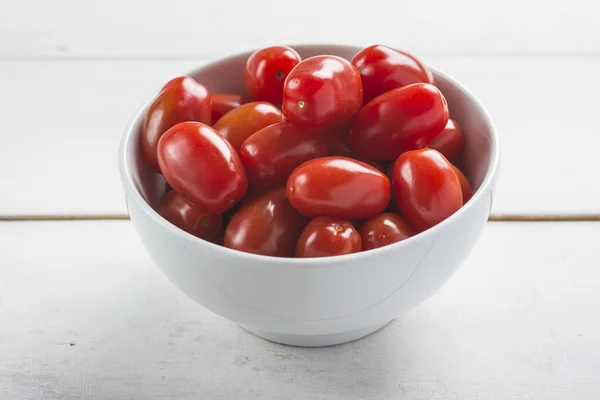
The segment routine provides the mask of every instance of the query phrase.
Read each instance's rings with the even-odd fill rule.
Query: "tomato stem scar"
[[[278,71],[276,74],[276,79],[280,80],[283,79],[284,75],[284,72],[282,71]]]
[[[302,101],[298,101],[298,108],[303,109],[305,106],[305,102],[301,100]]]
[[[337,224],[336,223],[335,229],[337,232],[341,232],[343,229],[343,227],[341,225]]]

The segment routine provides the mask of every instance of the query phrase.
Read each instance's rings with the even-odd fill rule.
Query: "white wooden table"
[[[486,2],[465,0],[405,3],[374,0],[359,8],[320,0],[229,2],[176,1],[171,2],[0,0],[0,283],[0,399],[303,399],[596,399],[600,398],[600,210],[598,99],[600,60],[600,3],[591,0]],[[502,169],[493,215],[476,249],[457,275],[432,298],[372,336],[346,345],[320,349],[291,348],[263,341],[198,306],[173,287],[152,264],[128,223],[117,172],[116,154],[119,136],[134,111],[165,81],[217,56],[270,44],[303,42],[383,43],[408,49],[459,79],[483,100],[496,122],[502,139]]]

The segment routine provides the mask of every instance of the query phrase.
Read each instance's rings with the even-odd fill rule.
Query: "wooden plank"
[[[146,0],[142,6],[136,2],[108,0],[99,3],[65,0],[50,2],[43,0],[24,0],[3,5],[0,20],[0,50],[0,57],[131,57],[220,55],[226,52],[281,43],[309,43],[322,42],[364,45],[380,42],[413,50],[417,52],[494,54],[503,53],[598,53],[600,49],[600,3],[587,0],[574,0],[567,2],[559,0],[507,0],[500,2],[469,0],[414,2],[410,3],[381,0],[370,1],[366,7],[342,7],[339,3],[316,0],[304,0],[301,7],[295,3],[271,0],[239,1],[225,3],[188,0],[173,2]]]
[[[239,399],[243,398],[312,399],[508,399],[512,398],[591,399],[600,396],[600,322],[597,317],[600,293],[597,289],[599,258],[595,249],[600,232],[600,223],[489,223],[474,252],[454,278],[432,298],[371,337],[341,346],[318,349],[293,348],[266,342],[198,306],[173,287],[155,268],[142,248],[129,221],[96,221],[92,222],[52,222],[0,223],[0,398],[61,400],[80,399]]]
[[[198,61],[160,62],[69,61],[65,62],[0,62],[0,119],[4,124],[2,131],[5,145],[0,147],[0,167],[14,172],[5,174],[5,194],[0,201],[0,213],[7,215],[42,214],[122,214],[126,213],[117,166],[117,151],[121,134],[136,111],[169,79],[194,67]]]
[[[126,211],[121,191],[116,159],[120,135],[134,112],[168,79],[203,63],[202,59],[156,60],[0,61],[0,119],[3,123],[0,162],[5,188],[0,197],[0,216],[47,215],[124,215]],[[495,56],[491,57],[435,56],[425,60],[456,77],[481,98],[496,122],[502,142],[502,160],[500,180],[493,212],[495,216],[534,215],[600,215],[600,186],[588,183],[597,181],[596,149],[600,146],[597,126],[595,93],[591,88],[600,86],[600,78],[596,72],[600,67],[600,56],[556,57]]]

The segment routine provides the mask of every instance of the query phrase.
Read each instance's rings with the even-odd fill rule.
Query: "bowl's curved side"
[[[434,238],[398,252],[374,254],[367,264],[354,262],[342,262],[324,269],[306,268],[286,268],[282,265],[261,263],[255,260],[232,259],[219,253],[207,253],[159,227],[134,202],[129,204],[131,216],[139,236],[152,258],[166,276],[187,295],[211,311],[242,325],[270,332],[318,335],[351,331],[387,322],[426,299],[442,286],[456,271],[472,249],[484,226],[489,208],[490,196],[475,205],[471,212],[458,219],[455,225],[449,225]]]
[[[464,128],[466,138],[467,174],[479,189],[468,204],[452,216],[432,229],[399,243],[369,252],[325,259],[286,259],[258,256],[234,251],[200,240],[173,226],[159,216],[152,208],[164,190],[164,180],[143,164],[137,143],[143,108],[124,134],[119,152],[119,165],[130,216],[141,240],[154,261],[168,278],[191,298],[217,314],[248,327],[269,332],[318,335],[352,331],[369,326],[383,324],[427,298],[446,282],[469,254],[489,217],[499,158],[499,149],[495,129],[486,111],[473,95],[446,75],[434,69],[437,83],[448,99],[451,111]],[[222,78],[223,74],[237,74],[249,52],[201,67],[190,74],[214,91],[233,91],[244,83]],[[325,53],[336,54],[348,58],[359,49],[354,47],[296,46],[303,57]]]

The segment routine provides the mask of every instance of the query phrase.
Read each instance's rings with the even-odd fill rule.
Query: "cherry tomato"
[[[357,154],[364,157],[381,160],[393,160],[405,151],[424,147],[446,126],[448,119],[448,109],[446,101],[442,94],[435,86],[424,83],[417,83],[393,90],[380,95],[364,106],[354,121],[349,134],[349,141],[351,149]]]
[[[464,174],[456,166],[452,165],[453,169],[457,176],[460,182],[463,200],[463,204],[467,203],[471,198],[473,195],[473,191],[471,186],[468,180]]]
[[[461,128],[457,122],[451,119],[449,119],[444,129],[431,140],[427,145],[427,147],[437,150],[445,156],[449,161],[454,162],[462,149],[464,144],[464,139]]]
[[[206,88],[191,78],[185,76],[172,79],[165,85],[149,107],[145,115],[141,135],[141,148],[145,158],[149,165],[158,172],[160,172],[157,159],[157,148],[159,140],[166,131],[177,123],[188,121],[196,121],[211,125],[211,97]]]
[[[226,229],[224,243],[226,247],[250,253],[280,257],[293,257],[295,245],[302,230],[308,221],[291,206],[286,197],[285,189],[279,188],[268,192],[241,207],[237,213],[233,216]]]
[[[323,157],[327,155],[327,143],[324,136],[310,131],[305,131],[298,127],[289,123],[280,123],[263,128],[245,140],[240,149],[240,158],[245,166],[250,184],[259,188],[271,188],[285,186],[288,177],[293,170],[304,162],[317,157]]]
[[[385,246],[408,238],[417,234],[417,233],[402,216],[394,213],[382,213],[364,222],[360,228],[360,232],[363,250],[368,250]]]
[[[309,222],[303,231],[298,241],[296,248],[296,257],[306,258],[313,257],[322,257],[335,256],[360,252],[362,246],[361,241],[361,237],[354,227],[351,222],[341,219],[325,217],[318,217]]]
[[[235,94],[224,93],[220,94],[212,94],[212,107],[211,120],[214,122],[218,121],[223,115],[232,110],[242,105],[252,101],[252,97]]]
[[[304,128],[318,130],[341,125],[356,115],[362,106],[362,85],[359,74],[355,67],[348,61],[336,56],[316,56],[304,60],[292,70],[285,81],[282,108],[285,117],[291,122]]]
[[[406,152],[397,159],[394,168],[394,189],[399,208],[409,223],[419,231],[423,231],[446,219],[460,208],[463,204],[462,193],[460,182],[451,165],[443,155],[434,149],[425,148]]]
[[[307,161],[294,170],[287,181],[287,192],[290,203],[301,213],[309,217],[326,216],[354,220],[369,218],[381,212],[387,207],[390,197],[390,183],[388,179],[382,172],[367,164],[356,160],[344,157],[324,157]]]
[[[249,57],[246,63],[244,77],[247,88],[255,99],[278,104],[282,103],[284,82],[292,69],[301,62],[301,57],[296,51],[291,48],[283,46],[275,46],[258,50]]]
[[[380,95],[394,89],[416,83],[427,83],[434,84],[434,79],[432,73],[424,64],[411,54],[393,49],[382,45],[373,45],[362,50],[355,55],[352,59],[352,63],[358,70],[362,79],[365,104]]]
[[[170,186],[202,210],[209,213],[220,214],[232,207],[243,197],[247,189],[247,179],[243,165],[238,155],[232,147],[219,133],[209,126],[196,122],[184,122],[171,127],[161,138],[158,145],[158,160],[160,168]]]
[[[211,214],[204,212],[175,191],[170,191],[162,200],[157,210],[160,215],[174,225],[187,232],[197,237],[210,241],[214,240],[223,232],[223,219],[221,214]]]
[[[272,104],[265,102],[252,102],[240,106],[230,111],[215,123],[214,128],[226,138],[236,151],[239,151],[240,147],[245,140],[260,129],[273,124],[284,122],[285,118],[280,110]]]

